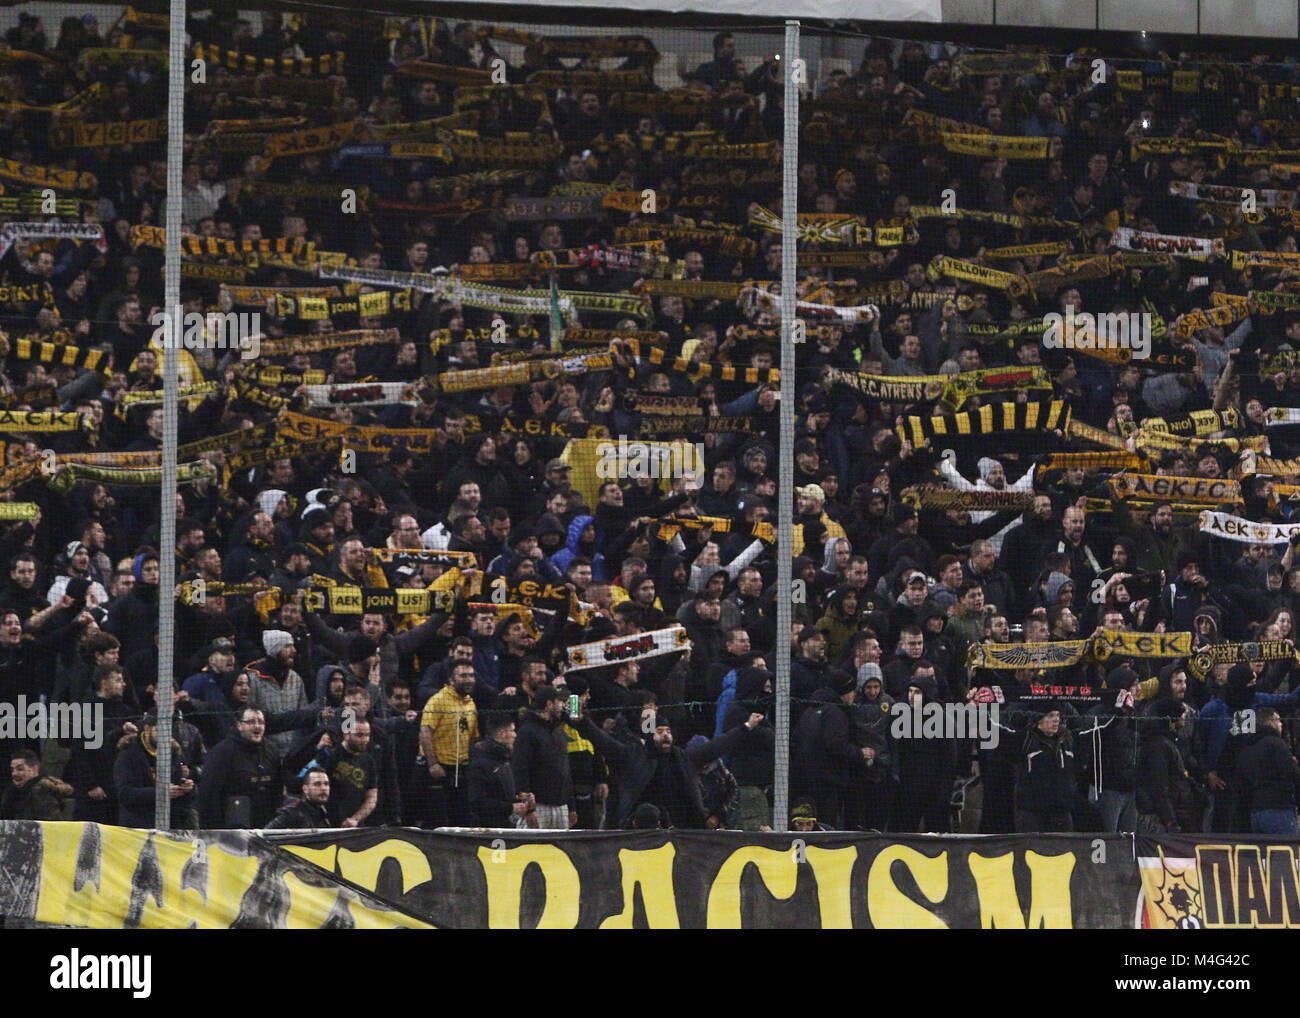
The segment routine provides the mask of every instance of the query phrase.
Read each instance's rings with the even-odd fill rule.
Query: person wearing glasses
[[[262,711],[250,706],[244,708],[237,719],[236,732],[213,748],[206,758],[199,788],[199,820],[202,829],[262,829],[273,818],[283,797],[283,786],[280,775],[280,758],[265,738],[266,722]]]

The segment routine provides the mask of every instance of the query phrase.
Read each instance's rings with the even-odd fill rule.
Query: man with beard
[[[677,616],[685,627],[692,644],[692,656],[696,663],[696,667],[706,672],[720,661],[723,650],[723,635],[719,625],[721,614],[721,600],[702,594],[683,605]]]
[[[496,629],[499,644],[497,648],[499,681],[503,690],[520,685],[525,658],[535,657],[544,662],[548,659],[567,622],[567,615],[562,612],[555,612],[538,639],[534,640],[518,614],[512,614],[501,620]]]
[[[1126,503],[1121,500],[1114,500],[1114,524],[1119,531],[1127,534],[1135,540],[1137,548],[1137,571],[1163,570],[1171,578],[1177,570],[1178,553],[1186,546],[1185,536],[1174,528],[1172,507],[1167,503],[1161,503],[1152,511],[1147,526],[1139,528],[1135,526],[1128,511]]]
[[[633,741],[623,742],[608,735],[585,715],[572,724],[575,729],[592,742],[605,759],[618,784],[616,826],[622,828],[640,805],[650,803],[665,813],[673,826],[688,829],[705,829],[708,817],[695,769],[739,748],[763,721],[763,715],[754,712],[744,723],[719,737],[683,750],[675,745],[671,726],[662,714],[647,716],[641,725],[646,735]]]
[[[826,658],[826,634],[819,629],[805,625],[794,639],[799,650],[793,658],[791,668],[791,719],[794,724],[811,701],[813,693],[824,685],[832,667]]]
[[[331,789],[329,776],[322,767],[310,767],[302,778],[302,797],[296,804],[282,808],[267,825],[265,829],[331,829],[336,826],[331,820],[324,805],[329,800]]]
[[[379,800],[378,766],[370,751],[371,722],[353,712],[350,716],[345,716],[338,749],[329,754],[329,766],[331,795],[326,808],[333,826],[345,828],[359,827],[375,810]],[[330,733],[331,742],[336,737]]]
[[[1165,615],[1172,620],[1172,631],[1190,631],[1202,606],[1206,601],[1210,583],[1200,569],[1198,553],[1191,549],[1182,549],[1178,554],[1176,561],[1177,575],[1170,573],[1172,581],[1164,590],[1162,596]]]
[[[0,597],[0,610],[12,610],[18,613],[19,617],[24,623],[39,613],[50,614],[50,606],[37,587],[37,560],[35,555],[30,552],[21,552],[14,558],[10,569],[9,578]],[[19,526],[31,526],[26,523]]]
[[[734,591],[723,599],[719,624],[724,632],[736,627],[742,627],[749,631],[751,642],[758,651],[770,647],[775,637],[775,606],[764,598],[762,574],[756,567],[748,566],[739,573]]]
[[[1093,581],[1103,569],[1097,553],[1089,546],[1085,537],[1086,521],[1084,509],[1076,506],[1070,506],[1064,510],[1062,526],[1062,537],[1054,546],[1054,551],[1068,557],[1070,567],[1069,574],[1075,585],[1074,607],[1081,608],[1087,604]]]
[[[826,556],[826,545],[828,541],[846,536],[843,527],[824,512],[826,493],[819,484],[810,483],[796,489],[798,513],[794,522],[794,554],[806,554],[819,560],[824,560]]]
[[[252,572],[257,572],[269,577],[274,571],[272,555],[272,543],[274,535],[274,526],[271,516],[259,510],[253,515],[243,538],[233,545],[223,562],[223,580],[229,583],[244,583]]]
[[[39,759],[33,751],[24,749],[11,754],[11,784],[0,798],[0,820],[35,820],[54,821],[63,819],[63,802],[74,791],[67,783],[51,776],[41,776]],[[137,826],[151,826],[151,823]]]
[[[266,656],[245,666],[251,681],[250,705],[273,717],[303,711],[309,704],[301,676],[292,668],[297,651],[290,634],[282,630],[268,630],[263,633],[262,641]],[[294,740],[307,732],[290,730],[266,737],[276,755],[282,757],[292,748]]]
[[[280,777],[280,758],[265,737],[266,718],[260,709],[248,705],[239,713],[236,732],[215,747],[206,756],[198,797],[200,829],[262,828],[272,819],[279,805],[283,787]],[[138,826],[152,826],[152,798],[148,802],[148,820]],[[119,794],[125,810],[127,804],[119,783]],[[148,724],[140,735],[143,741]],[[123,765],[121,755],[117,766]]]
[[[577,820],[573,787],[568,758],[568,737],[564,734],[565,714],[564,694],[554,686],[542,686],[534,696],[532,709],[525,712],[518,723],[519,730],[512,757],[512,768],[518,789],[533,796],[535,803],[537,827],[542,829],[568,830]]]
[[[469,823],[468,792],[463,769],[468,760],[470,746],[478,738],[477,709],[471,694],[475,684],[474,668],[470,662],[458,662],[451,670],[449,683],[428,700],[422,711],[419,738],[421,754],[417,761],[416,791],[424,801],[416,806],[422,807],[425,826],[465,826]]]

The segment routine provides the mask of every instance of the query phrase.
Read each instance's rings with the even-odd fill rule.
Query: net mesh
[[[162,350],[167,17],[146,10],[39,4],[4,9],[0,320],[5,333],[6,608],[27,629],[5,697],[102,705],[109,735],[100,749],[29,737],[77,818],[148,826],[153,813],[130,808],[114,764],[139,760],[158,683],[156,568],[163,358],[175,356],[180,376],[180,478],[172,826],[312,825],[313,767],[330,779],[329,824],[785,826],[773,803],[788,801],[801,826],[944,831],[1250,827],[1270,704],[1292,722],[1294,404],[1296,92],[1291,68],[1232,54],[1055,54],[804,29],[793,77],[801,91],[797,174],[784,180],[782,26],[454,21],[369,8],[189,12],[181,196],[183,349]],[[777,505],[794,504],[790,758],[776,754]],[[795,377],[778,377],[785,190],[798,196]],[[794,484],[778,483],[780,399],[795,403]],[[256,778],[230,766],[231,746],[260,742]]]

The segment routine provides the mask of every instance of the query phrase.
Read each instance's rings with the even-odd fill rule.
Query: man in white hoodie
[[[1033,492],[1034,470],[1032,466],[1014,484],[1008,484],[1004,467],[998,460],[985,456],[977,461],[981,479],[972,483],[957,470],[955,463],[955,454],[950,450],[944,450],[939,467],[940,472],[949,486],[957,490],[988,490],[1014,492]],[[1006,533],[1020,521],[1017,519],[989,538],[995,552],[1000,554],[1002,542]],[[982,522],[994,514],[989,511],[972,511],[969,518],[974,525]]]

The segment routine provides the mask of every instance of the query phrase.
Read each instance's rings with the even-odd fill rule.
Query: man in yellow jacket
[[[479,738],[476,706],[470,694],[476,684],[473,663],[460,662],[453,667],[448,684],[428,699],[422,712],[419,740],[421,754],[417,767],[417,787],[426,789],[426,801],[418,812],[428,827],[455,826],[472,826],[468,798],[468,788],[463,769],[468,762],[470,746]]]

